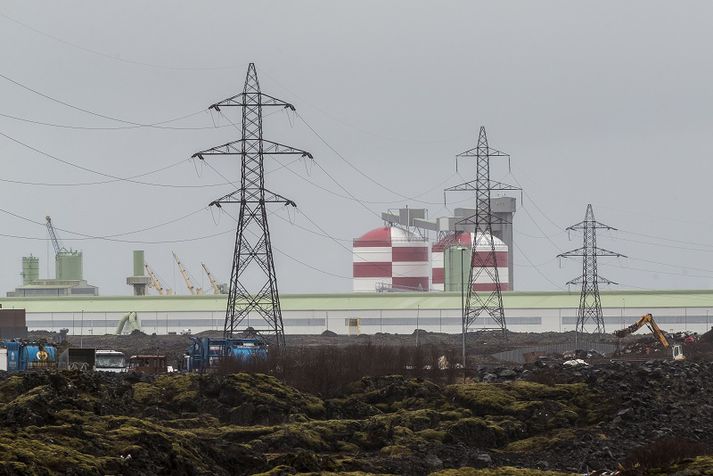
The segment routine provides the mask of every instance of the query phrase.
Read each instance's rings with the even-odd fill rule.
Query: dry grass
[[[254,359],[244,360],[228,359],[215,369],[218,373],[225,374],[240,372],[264,373],[274,375],[295,388],[326,397],[339,394],[346,385],[367,376],[378,376],[398,374],[430,379],[435,382],[447,384],[454,383],[458,377],[462,376],[462,370],[454,366],[459,360],[456,350],[443,351],[434,346],[391,346],[353,345],[344,347],[335,346],[288,348],[281,353],[271,350],[267,359]]]

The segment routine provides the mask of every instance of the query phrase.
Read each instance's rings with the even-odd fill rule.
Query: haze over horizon
[[[207,112],[208,105],[242,91],[247,64],[255,62],[263,91],[294,104],[299,115],[278,112],[265,118],[264,137],[313,152],[315,163],[291,158],[266,158],[268,187],[297,202],[297,212],[276,208],[270,222],[281,293],[351,291],[351,240],[382,224],[378,214],[392,207],[428,207],[431,218],[448,214],[454,207],[473,206],[471,196],[451,196],[444,207],[442,188],[473,178],[475,164],[460,161],[457,174],[454,155],[475,146],[479,127],[485,125],[491,146],[511,154],[512,173],[503,159],[493,165],[492,178],[522,185],[526,194],[515,215],[516,290],[556,290],[582,271],[579,260],[558,261],[556,254],[581,246],[581,235],[564,232],[565,227],[581,221],[590,202],[597,219],[620,230],[599,234],[599,246],[626,254],[629,259],[601,259],[600,274],[622,284],[611,289],[708,289],[713,282],[713,225],[706,194],[713,167],[711,162],[713,114],[712,4],[701,2],[681,6],[665,2],[574,4],[567,2],[361,2],[352,5],[321,2],[157,2],[114,3],[5,1],[0,7],[0,45],[5,60],[0,68],[0,152],[3,162],[0,219],[4,271],[0,276],[0,294],[21,285],[21,256],[39,255],[43,278],[54,259],[43,221],[50,214],[65,246],[84,251],[84,277],[104,294],[131,294],[124,278],[131,273],[131,250],[140,248],[168,287],[186,293],[170,252],[175,251],[202,287],[209,288],[199,263],[204,262],[222,282],[230,276],[236,209],[208,210],[207,203],[233,190],[239,181],[238,159],[212,158],[209,166],[190,160],[192,153],[239,138],[239,111]]]

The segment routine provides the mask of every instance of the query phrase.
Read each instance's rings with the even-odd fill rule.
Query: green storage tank
[[[56,272],[55,276],[58,281],[81,281],[83,278],[83,273],[82,252],[78,251],[62,251],[56,254],[55,270]]]
[[[30,255],[30,256],[22,258],[22,269],[23,285],[28,285],[38,280],[39,280],[39,258]]]
[[[461,288],[467,290],[467,283],[470,278],[469,262],[471,263],[472,252],[470,248],[465,248],[457,246],[452,246],[444,250],[444,283],[445,291],[450,292],[461,292]]]

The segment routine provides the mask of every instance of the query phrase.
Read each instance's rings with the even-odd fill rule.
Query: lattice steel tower
[[[276,203],[296,207],[295,202],[265,188],[263,160],[265,155],[278,154],[298,154],[304,157],[312,158],[311,154],[305,151],[263,139],[262,107],[281,107],[295,111],[294,105],[261,92],[254,63],[249,64],[243,92],[214,104],[209,108],[220,112],[221,107],[240,107],[242,111],[242,138],[192,155],[202,160],[211,155],[236,155],[241,157],[241,183],[239,189],[210,203],[219,208],[224,204],[236,203],[240,205],[223,336],[230,338],[245,319],[251,316],[263,319],[265,328],[255,327],[256,332],[274,334],[277,346],[284,346],[284,333],[276,275],[267,216],[267,204]]]
[[[568,282],[567,285],[582,284],[576,327],[577,333],[585,333],[590,329],[595,333],[605,333],[605,326],[601,306],[599,290],[599,284],[618,284],[605,278],[599,276],[597,266],[597,257],[627,257],[618,253],[597,247],[596,234],[596,229],[617,230],[612,227],[596,221],[591,204],[588,204],[584,221],[568,227],[567,230],[574,231],[583,230],[583,247],[563,253],[557,256],[562,258],[582,256],[582,275]]]
[[[477,165],[476,179],[445,189],[445,192],[459,191],[476,192],[476,214],[461,220],[456,224],[475,226],[471,249],[472,263],[470,269],[467,296],[464,312],[464,334],[471,328],[488,329],[497,329],[505,333],[507,329],[503,305],[500,278],[498,272],[498,261],[493,236],[493,224],[503,221],[491,212],[491,191],[522,190],[517,187],[490,180],[490,157],[509,157],[509,155],[489,147],[485,127],[480,127],[477,146],[457,155],[456,158],[475,157]],[[482,280],[491,285],[492,289],[481,291],[475,288]],[[484,246],[488,247],[488,251],[476,251]]]

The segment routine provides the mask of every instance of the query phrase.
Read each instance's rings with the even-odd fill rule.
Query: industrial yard
[[[450,337],[422,335],[398,340],[388,336],[341,339],[338,345],[326,343],[332,336],[291,341],[285,367],[275,373],[268,364],[246,363],[242,369],[225,367],[208,374],[122,374],[95,372],[29,373],[3,377],[0,383],[0,411],[4,424],[0,441],[5,456],[0,467],[6,474],[62,472],[70,464],[76,474],[277,474],[336,472],[379,474],[549,475],[594,474],[710,474],[713,462],[709,457],[711,424],[710,405],[713,365],[710,360],[671,361],[662,352],[643,362],[610,361],[593,356],[582,356],[591,363],[573,366],[563,365],[563,357],[554,355],[522,366],[491,361],[485,350],[472,359],[490,364],[472,366],[464,382],[461,368],[438,360]],[[558,341],[558,335],[512,336],[512,346]],[[150,336],[134,338],[147,346],[125,349],[137,352],[150,350]],[[701,345],[713,350],[713,334],[703,335]],[[172,346],[164,337],[160,337],[162,352]],[[445,355],[457,361],[457,345]],[[316,363],[325,359],[333,364],[327,370]],[[483,344],[481,336],[470,336],[474,343]],[[124,345],[113,336],[115,347]],[[643,339],[627,341],[633,346]]]

